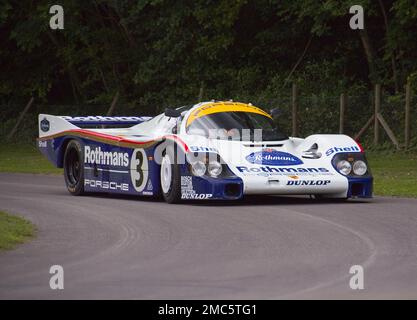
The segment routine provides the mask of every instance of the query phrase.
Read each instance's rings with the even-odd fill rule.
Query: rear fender
[[[53,138],[45,140],[38,140],[38,147],[40,151],[54,166],[59,168],[63,168],[63,164],[66,147],[71,140],[75,140],[79,141],[83,145],[84,145],[83,141],[77,137],[67,136],[60,136],[62,137]]]

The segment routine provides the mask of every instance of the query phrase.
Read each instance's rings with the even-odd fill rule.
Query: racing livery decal
[[[132,184],[137,192],[142,192],[145,188],[147,184],[148,180],[148,162],[145,150],[143,149],[135,149],[132,153],[130,169],[131,175]]]
[[[129,191],[129,185],[125,183],[119,183],[111,181],[107,181],[95,180],[85,179],[85,181],[84,185],[92,188],[96,188],[106,190],[111,190],[118,191],[116,190],[123,191]]]
[[[297,157],[291,154],[285,152],[277,151],[273,149],[268,148],[264,148],[261,152],[254,152],[247,156],[246,159],[249,162],[253,164],[268,165],[276,166],[280,166],[299,165],[304,162]]]
[[[129,163],[129,154],[125,152],[124,153],[120,152],[102,151],[101,146],[93,148],[89,146],[85,146],[84,151],[84,162],[87,164],[92,164],[112,166],[123,167],[128,167]]]
[[[291,174],[295,173],[299,174],[306,173],[329,174],[329,170],[325,168],[308,168],[304,167],[294,168],[290,167],[290,168],[283,167],[285,168],[277,168],[268,166],[254,167],[250,168],[245,166],[236,166],[237,170],[242,173],[245,174],[245,173],[249,174],[258,173],[278,173]]]
[[[361,152],[361,149],[357,146],[351,146],[349,147],[333,147],[329,149],[325,152],[326,156],[329,156],[335,153],[346,152]]]
[[[204,193],[199,194],[194,190],[192,181],[193,177],[191,176],[182,176],[181,179],[181,199],[197,199],[201,200],[208,199],[212,198],[213,195],[208,193],[204,194]]]
[[[193,146],[191,146],[189,147],[190,151],[195,152],[213,152],[217,153],[219,151],[215,148],[211,147]]]
[[[48,132],[50,129],[50,123],[45,117],[40,123],[40,127],[41,131],[46,132]]]
[[[329,180],[291,180],[287,181],[287,183],[288,186],[324,186],[329,184],[332,182]]]

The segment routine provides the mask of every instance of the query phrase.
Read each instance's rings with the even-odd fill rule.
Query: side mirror
[[[282,111],[278,108],[274,108],[270,110],[270,112],[271,116],[275,119],[276,118],[282,114]]]
[[[165,109],[165,113],[164,111],[165,116],[170,117],[177,118],[181,116],[181,111],[173,109],[170,109],[169,108]]]

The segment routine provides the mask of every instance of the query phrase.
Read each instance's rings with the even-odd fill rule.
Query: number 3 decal
[[[146,185],[148,178],[148,162],[145,150],[143,149],[134,149],[131,159],[130,165],[131,179],[133,186],[137,192],[142,192]]]

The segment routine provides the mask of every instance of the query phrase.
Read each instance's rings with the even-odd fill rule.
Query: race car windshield
[[[195,119],[190,124],[187,129],[187,134],[199,135],[211,138],[215,138],[223,140],[257,141],[275,141],[288,139],[288,137],[277,128],[272,119],[260,114],[247,112],[221,112],[209,114]]]

